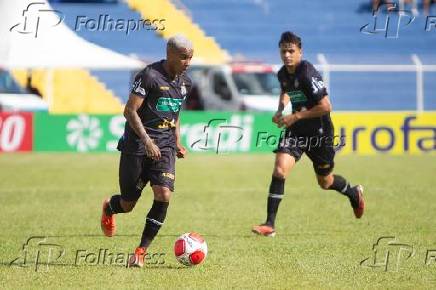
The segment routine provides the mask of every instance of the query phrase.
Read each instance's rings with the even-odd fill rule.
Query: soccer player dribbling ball
[[[167,43],[167,54],[166,59],[150,64],[136,75],[124,112],[126,118],[125,131],[118,144],[118,149],[121,153],[119,165],[119,176],[120,194],[114,195],[103,202],[101,225],[104,234],[109,237],[113,236],[116,230],[115,215],[121,213],[127,213],[131,211],[140,197],[144,187],[149,181],[154,195],[154,201],[147,215],[145,225],[140,242],[133,255],[129,258],[127,267],[142,267],[147,250],[163,224],[165,219],[171,194],[174,190],[175,172],[175,157],[182,158],[186,155],[186,149],[180,144],[180,132],[179,111],[191,89],[192,83],[186,72],[193,55],[192,43],[183,36],[177,35],[169,39]]]
[[[319,73],[310,62],[302,59],[302,45],[300,37],[288,31],[282,34],[279,43],[280,53],[283,65],[278,74],[281,90],[278,109],[272,119],[279,127],[285,127],[285,133],[281,136],[278,148],[274,151],[276,155],[267,203],[267,218],[265,223],[253,227],[252,231],[257,234],[265,236],[275,236],[275,221],[279,205],[284,195],[285,178],[304,153],[311,159],[319,186],[325,190],[335,190],[348,198],[352,207],[356,218],[361,218],[364,212],[363,186],[359,185],[353,187],[345,178],[339,175],[333,174],[335,150],[333,145],[334,135],[332,121],[330,117],[331,105],[327,91]],[[283,111],[290,101],[292,105],[292,114],[284,115]]]

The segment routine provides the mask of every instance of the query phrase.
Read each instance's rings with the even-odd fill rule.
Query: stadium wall
[[[119,137],[123,134],[125,119],[122,115],[86,115],[82,114],[56,115],[41,112],[29,113],[4,113],[0,114],[0,152],[111,152],[115,151]],[[328,140],[340,154],[355,154],[364,155],[387,154],[395,155],[410,154],[434,154],[436,150],[436,112],[427,112],[420,114],[413,112],[346,112],[331,114],[335,124],[335,138]],[[212,154],[262,152],[271,152],[277,145],[281,131],[271,123],[271,115],[267,113],[196,112],[182,112],[181,117],[181,132],[183,144],[192,152],[202,152]],[[309,146],[316,146],[320,139],[315,136],[309,139],[289,140],[287,142],[305,142]]]

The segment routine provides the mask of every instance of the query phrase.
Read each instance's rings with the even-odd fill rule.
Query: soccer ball
[[[177,260],[184,265],[188,266],[192,266],[197,265],[203,262],[207,255],[207,245],[203,237],[197,233],[193,232],[189,232],[191,233],[186,233],[180,236],[176,241],[174,247],[174,252]]]

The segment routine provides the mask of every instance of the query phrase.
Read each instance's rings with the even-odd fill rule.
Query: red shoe
[[[144,264],[144,257],[146,253],[146,249],[141,247],[137,247],[135,250],[135,253],[131,256],[130,257],[128,261],[127,267],[137,267],[142,268]]]
[[[358,185],[354,188],[356,188],[358,199],[358,205],[357,207],[353,207],[354,214],[357,219],[361,218],[364,212],[365,204],[363,196],[363,187],[362,185]]]
[[[274,237],[276,233],[273,227],[269,225],[263,224],[254,226],[253,225],[252,232],[256,234],[265,236],[270,237]]]
[[[109,198],[105,200],[104,199],[102,209],[101,224],[101,228],[105,236],[111,237],[115,234],[116,230],[115,215],[111,215],[111,216],[106,215],[106,209],[109,205],[110,198],[109,200]]]

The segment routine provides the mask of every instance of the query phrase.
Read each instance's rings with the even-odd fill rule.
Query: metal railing
[[[416,111],[419,113],[424,111],[424,72],[436,72],[436,65],[424,65],[420,59],[416,54],[411,55],[411,59],[414,64],[406,65],[392,65],[380,64],[376,65],[372,64],[371,65],[355,64],[351,65],[343,64],[329,64],[324,54],[318,54],[317,57],[319,63],[317,67],[323,74],[324,81],[327,87],[330,87],[330,73],[333,72],[416,72]]]

